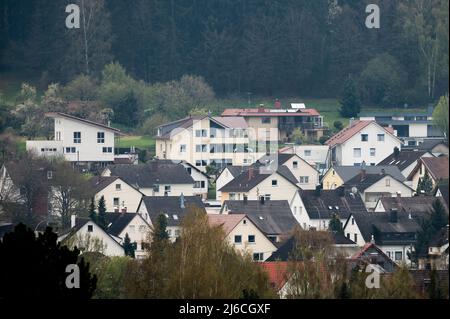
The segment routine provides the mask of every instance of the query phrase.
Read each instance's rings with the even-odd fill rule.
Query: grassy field
[[[148,136],[131,135],[129,136],[120,137],[117,147],[128,148],[133,146],[137,148],[144,149],[154,149],[155,145],[155,141],[152,137]]]

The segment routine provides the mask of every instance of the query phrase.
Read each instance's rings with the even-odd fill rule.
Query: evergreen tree
[[[432,206],[433,212],[432,210],[431,219],[431,227],[433,230],[433,235],[437,233],[440,229],[446,226],[449,222],[448,216],[446,215],[445,208],[442,202],[438,197],[433,203]]]
[[[341,107],[339,111],[342,116],[347,117],[356,117],[359,112],[361,108],[361,104],[356,84],[352,77],[348,77],[344,84],[344,88],[342,96],[340,103]]]
[[[437,277],[437,273],[435,269],[433,269],[431,270],[430,279],[430,284],[428,288],[428,295],[430,299],[441,299],[443,298],[443,294],[439,284],[439,281]]]
[[[92,198],[91,201],[89,208],[89,218],[97,224],[98,218],[96,210],[94,198]]]
[[[104,196],[102,196],[99,201],[98,206],[98,210],[97,223],[102,229],[106,230],[107,226],[106,210],[106,206]]]
[[[332,218],[330,219],[329,226],[329,230],[335,232],[339,233],[343,233],[343,229],[342,224],[337,214],[333,214]]]
[[[422,192],[422,191],[427,195],[431,195],[431,194],[433,190],[433,184],[431,179],[427,171],[425,171],[423,178],[420,178],[419,181],[416,192],[420,195]]]
[[[129,236],[126,232],[123,245],[126,257],[127,256],[131,256],[129,257],[135,258],[135,253],[136,247],[135,243],[131,243],[130,237]]]
[[[168,240],[169,237],[167,231],[167,219],[165,215],[161,213],[158,217],[156,224],[153,230],[153,241],[163,241]]]

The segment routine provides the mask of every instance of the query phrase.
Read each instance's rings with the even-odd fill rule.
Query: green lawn
[[[140,149],[154,149],[155,145],[155,140],[152,138],[154,137],[146,136],[131,135],[129,136],[120,137],[120,138],[118,142],[117,147],[127,148],[133,146]]]

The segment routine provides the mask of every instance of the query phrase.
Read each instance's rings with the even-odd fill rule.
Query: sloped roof
[[[117,134],[125,135],[119,131],[121,130],[106,125],[88,120],[71,115],[60,112],[50,112],[45,114],[47,115],[45,116],[53,118],[57,117],[61,117],[73,120],[87,124],[94,126],[100,127],[100,128],[112,131]]]
[[[375,124],[388,133],[396,138],[393,134],[393,132],[381,126],[374,121],[366,121],[356,120],[358,121],[353,121],[353,123],[342,130],[333,136],[324,143],[330,146],[330,148],[340,144],[344,143],[363,129],[371,124]]]
[[[273,261],[269,262],[264,262],[256,263],[267,273],[270,285],[277,291],[283,288],[287,281],[289,263],[282,261]]]
[[[341,218],[347,218],[353,212],[361,212],[366,213],[367,211],[365,206],[359,194],[353,194],[348,191],[339,188],[334,190],[321,190],[320,195],[314,190],[304,190],[300,191],[300,195],[308,215],[311,219],[331,219],[335,213]]]
[[[388,176],[393,179],[398,181],[400,183],[405,187],[410,188],[410,187],[406,185],[389,174],[365,174],[364,176],[360,175],[358,175],[354,177],[345,183],[344,186],[348,189],[355,187],[359,190],[358,191],[364,192],[365,190],[373,185],[385,177]]]
[[[394,152],[379,163],[377,166],[387,166],[394,165],[396,166],[402,171],[407,168],[412,164],[414,163],[423,156],[428,153],[427,151],[407,150],[403,150],[399,152],[397,156]]]
[[[449,180],[447,179],[448,180],[443,180],[438,183],[437,191],[438,190],[439,190],[441,194],[445,204],[447,210],[450,210],[449,199]]]
[[[433,208],[432,206],[435,201],[440,199],[439,197],[429,196],[424,196],[420,196],[406,197],[384,197],[380,198],[380,201],[384,207],[385,211],[389,211],[393,208],[400,212],[410,213],[414,215],[426,213],[431,214]]]
[[[194,180],[192,178],[181,164],[171,163],[167,161],[160,161],[156,160],[145,164],[132,165],[122,164],[108,166],[112,176],[117,176],[119,177],[132,186],[138,188],[151,188],[156,184],[194,184]]]
[[[297,116],[318,116],[321,114],[315,109],[311,108],[297,109],[298,110],[292,109],[280,109],[258,108],[228,108],[223,111],[221,115],[224,117],[229,116],[257,117],[274,117]]]
[[[251,168],[247,169],[232,180],[220,189],[218,191],[225,192],[245,192],[249,191],[258,185],[263,181],[274,174],[261,172],[257,166]],[[297,187],[297,181],[295,177],[287,167],[281,164],[275,172],[284,178]]]
[[[435,234],[430,241],[429,246],[432,247],[441,247],[449,243],[449,225],[446,226],[441,228],[438,233]]]
[[[445,156],[441,157],[425,157],[421,158],[421,161],[424,165],[429,173],[434,180],[449,179],[449,158]]]
[[[212,226],[222,226],[223,230],[227,236],[246,216],[245,214],[208,214],[208,221],[211,227]]]
[[[128,225],[138,214],[134,213],[108,213],[106,216],[108,226],[107,231],[109,233],[117,237],[120,235],[120,234]]]
[[[247,202],[241,201],[233,201],[227,200],[224,204],[229,211],[229,214],[244,214],[263,232],[267,235],[285,235],[290,233],[295,227],[299,225],[296,219],[294,218],[288,202],[283,200],[266,200],[263,205],[259,200],[248,200]]]
[[[160,197],[148,196],[143,197],[143,202],[146,207],[151,220],[154,222],[160,214],[164,214],[167,218],[167,222],[168,226],[179,226],[181,222],[184,217],[189,211],[190,207],[195,207],[201,210],[206,214],[205,207],[200,197],[196,196],[184,196],[184,207],[181,207],[181,200],[179,196],[166,196]]]
[[[405,178],[398,167],[394,165],[379,165],[375,166],[366,166],[365,168],[366,174],[382,174],[383,172],[392,176],[398,180],[404,182]],[[340,176],[344,183],[361,173],[361,167],[353,166],[332,166],[336,173]]]
[[[91,190],[95,193],[97,193],[102,190],[109,185],[119,178],[120,177],[114,176],[93,176],[93,177],[89,179],[89,185]]]

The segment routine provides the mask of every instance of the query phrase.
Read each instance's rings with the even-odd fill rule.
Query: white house
[[[117,239],[88,218],[80,218],[73,215],[71,217],[71,228],[68,232],[63,234],[58,237],[58,242],[61,242],[62,245],[66,245],[70,247],[76,247],[81,250],[82,253],[87,252],[98,252],[108,256],[124,256],[125,252],[122,246]]]
[[[103,195],[105,200],[105,204],[107,212],[113,212],[125,209],[127,212],[136,212],[143,196],[143,193],[117,176],[95,176],[90,179],[90,184],[94,197],[95,202],[97,203]]]
[[[377,165],[382,166],[386,165],[393,166],[397,166],[401,172],[406,179],[411,173],[418,163],[421,158],[435,157],[431,153],[427,151],[411,150],[404,150],[394,149],[392,153]]]
[[[244,214],[218,214],[214,215],[208,215],[208,221],[211,226],[221,226],[226,236],[226,241],[235,248],[235,249],[243,254],[251,254],[253,261],[264,261],[272,255],[277,249],[273,242],[268,239],[255,223]]]
[[[221,188],[230,182],[236,177],[248,169],[248,166],[236,166],[228,165],[222,169],[217,177],[215,182],[216,184],[216,199],[217,201],[221,201],[222,194],[220,190]]]
[[[123,134],[117,129],[101,124],[59,112],[46,113],[46,116],[54,119],[54,140],[28,140],[26,143],[26,150],[41,156],[62,156],[68,161],[80,164],[90,163],[105,164],[114,162],[115,138]]]
[[[320,175],[323,175],[328,168],[329,163],[330,149],[328,145],[296,145],[292,144],[280,149],[279,152],[285,154],[295,154],[307,162],[317,170],[319,171]]]
[[[121,164],[117,165],[110,165],[102,172],[101,176],[117,176],[139,191],[146,196],[179,196],[182,194],[189,196],[199,195],[200,193],[196,187],[194,180],[185,168],[179,163],[173,163],[170,161],[163,161],[155,160],[144,164],[134,165]]]
[[[331,154],[330,158],[333,165],[351,165],[360,166],[364,161],[368,165],[376,165],[388,156],[395,147],[401,148],[401,141],[396,137],[391,129],[384,128],[374,121],[351,121],[350,125],[339,132],[329,139],[326,143],[330,148]]]
[[[131,243],[135,244],[135,259],[141,259],[146,256],[145,245],[148,241],[151,230],[150,226],[140,214],[120,212],[121,213],[107,213],[107,221],[108,225],[107,232],[123,246],[126,235],[130,238]]]

